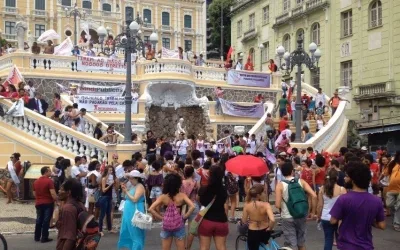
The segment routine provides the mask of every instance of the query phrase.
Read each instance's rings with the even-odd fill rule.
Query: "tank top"
[[[335,197],[330,198],[324,194],[323,197],[324,203],[321,218],[323,220],[329,221],[331,217],[330,212],[337,200],[340,195]],[[340,187],[340,191],[342,191],[342,188],[344,187]]]
[[[317,126],[318,130],[319,130],[323,128],[323,121],[321,120],[317,120]]]
[[[338,98],[340,97],[334,97],[332,98],[332,102],[331,106],[335,108],[337,108],[339,104],[340,99]]]
[[[313,186],[312,179],[312,169],[310,168],[308,169],[303,169],[303,171],[301,173],[301,179],[302,179],[306,182],[311,186]]]
[[[287,201],[289,197],[288,192],[288,184],[284,182],[281,182],[283,186],[282,198],[283,198],[281,205],[281,218],[288,219],[294,218],[290,215],[290,214],[287,208],[286,204],[283,200]],[[285,180],[290,181],[293,179],[294,179],[294,177],[286,178],[284,177]],[[302,184],[300,178],[298,181],[301,187],[302,187]]]

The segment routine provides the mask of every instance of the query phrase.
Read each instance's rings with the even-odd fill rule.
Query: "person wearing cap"
[[[132,225],[132,219],[134,215],[137,210],[145,214],[145,189],[143,180],[143,176],[138,170],[134,170],[125,175],[131,185],[128,189],[127,183],[121,184],[122,191],[126,198],[123,211],[121,223],[120,233],[119,240],[117,246],[118,249],[124,248],[131,249],[144,249],[145,243],[145,230],[139,228]]]

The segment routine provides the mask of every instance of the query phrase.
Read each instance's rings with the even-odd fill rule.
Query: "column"
[[[62,28],[62,18],[60,14],[58,14],[57,17],[57,32],[62,38],[64,34],[63,35]]]
[[[26,5],[27,6],[26,11],[26,15],[30,16],[30,0],[25,1],[27,2]]]
[[[158,8],[158,3],[153,4],[155,5],[155,13],[154,20],[155,30],[158,30],[159,28],[159,21],[158,23],[159,19]]]

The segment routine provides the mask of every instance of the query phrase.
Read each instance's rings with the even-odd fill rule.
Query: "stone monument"
[[[27,23],[24,21],[18,21],[15,26],[17,37],[18,47],[18,51],[24,51],[24,46],[25,34],[28,27]]]
[[[178,139],[180,134],[182,133],[186,134],[186,131],[183,126],[184,119],[182,118],[180,118],[178,124],[177,122],[177,126],[175,134],[176,138]]]

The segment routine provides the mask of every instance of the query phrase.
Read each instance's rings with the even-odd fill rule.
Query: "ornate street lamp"
[[[77,17],[78,17],[83,20],[84,20],[86,15],[86,11],[84,10],[81,12],[79,11],[77,7],[77,3],[76,2],[73,9],[69,11],[69,9],[67,8],[65,8],[65,13],[67,18],[74,17],[74,45],[77,45]],[[88,33],[87,35],[89,35]]]
[[[143,23],[142,19],[137,14],[137,18],[133,21],[133,13],[127,13],[126,18],[126,26],[124,32],[116,36],[112,42],[112,49],[108,48],[104,49],[103,45],[105,38],[108,34],[107,30],[101,25],[97,30],[99,37],[99,41],[101,45],[102,54],[109,56],[115,53],[115,48],[118,47],[123,48],[125,52],[125,59],[127,67],[126,76],[125,99],[125,119],[124,144],[132,144],[131,136],[132,137],[131,123],[132,87],[131,73],[132,65],[132,53],[137,55],[137,51],[142,51],[143,57],[145,56],[144,52],[145,52],[144,44],[140,35],[140,27]],[[158,36],[154,31],[150,37],[150,42],[155,46],[158,41]]]
[[[301,115],[302,106],[301,99],[301,78],[302,66],[303,64],[312,71],[318,68],[318,63],[321,56],[321,52],[317,46],[314,42],[309,45],[309,49],[311,56],[306,53],[303,48],[303,38],[300,33],[297,40],[298,45],[297,49],[291,53],[285,52],[285,48],[282,46],[278,46],[277,53],[280,59],[280,66],[281,70],[285,71],[289,76],[295,66],[297,66],[297,71],[296,80],[297,88],[295,108],[295,128],[296,126],[295,142],[301,142],[301,126],[302,122]],[[286,61],[282,65],[282,57]]]
[[[263,55],[262,50],[265,48],[263,44],[261,42],[258,47],[259,47],[260,51],[260,72],[262,72],[262,63],[263,57],[262,59]]]

